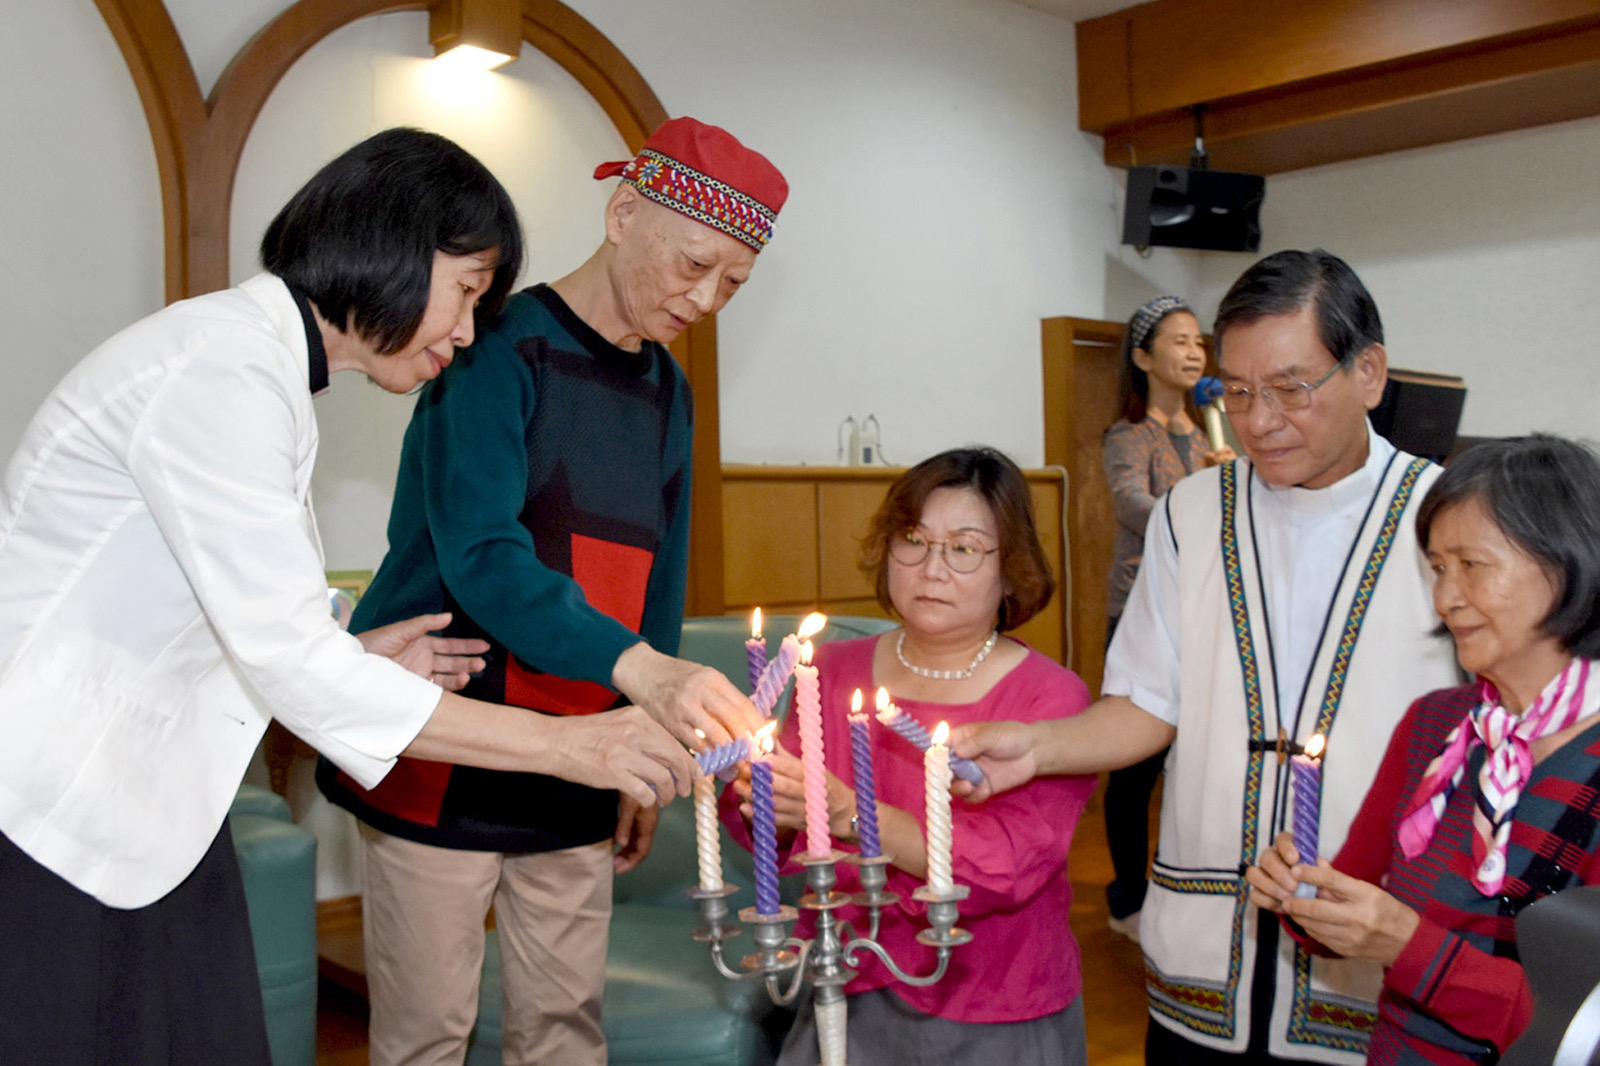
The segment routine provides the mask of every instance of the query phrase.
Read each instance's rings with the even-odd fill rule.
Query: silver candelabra
[[[913,976],[900,968],[877,940],[882,909],[899,902],[899,894],[886,890],[889,855],[864,858],[834,850],[828,858],[801,858],[809,890],[795,907],[782,904],[776,914],[760,914],[753,905],[742,909],[737,918],[752,928],[756,952],[742,957],[736,970],[726,962],[723,943],[741,933],[739,926],[730,924],[727,897],[739,888],[725,884],[718,889],[691,888],[689,895],[698,900],[705,925],[694,934],[696,940],[709,942],[715,967],[729,980],[761,980],[772,1002],[783,1007],[794,1002],[804,982],[813,984],[821,1066],[845,1066],[846,1028],[845,987],[856,975],[855,965],[861,951],[875,955],[899,982],[922,987],[939,982],[947,971],[952,949],[971,940],[974,935],[956,926],[959,904],[971,891],[964,885],[938,892],[925,885],[915,890],[912,898],[927,905],[930,927],[916,934],[919,942],[937,949],[937,964],[931,973]],[[837,861],[856,863],[863,891],[853,894],[835,891]],[[868,909],[867,935],[858,935],[852,925],[834,912],[851,905]],[[807,940],[788,935],[801,909],[816,913],[814,937]]]

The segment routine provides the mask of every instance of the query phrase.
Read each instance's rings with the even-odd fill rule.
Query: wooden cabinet
[[[882,616],[869,576],[859,569],[860,541],[893,480],[903,472],[902,468],[723,465],[724,606],[728,614],[746,613],[755,606],[774,613],[803,613],[812,609],[835,614]],[[1026,471],[1042,543],[1057,581],[1057,593],[1045,611],[1015,631],[1016,637],[1065,664],[1068,660],[1066,539],[1062,522],[1067,490],[1065,472],[1057,468]]]

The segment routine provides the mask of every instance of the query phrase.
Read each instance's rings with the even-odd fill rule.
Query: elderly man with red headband
[[[694,323],[719,310],[748,279],[787,195],[787,182],[771,163],[720,128],[682,117],[662,124],[632,161],[602,164],[595,178],[622,177],[604,210],[604,240],[590,258],[566,276],[512,295],[500,320],[420,394],[405,440],[388,533],[390,550],[352,621],[366,628],[428,612],[452,611],[451,635],[488,640],[487,669],[468,686],[467,694],[548,714],[587,714],[635,702],[691,748],[745,734],[760,718],[741,692],[714,670],[676,659],[686,590],[693,406],[687,382],[665,345]],[[543,776],[404,759],[378,786],[367,791],[326,762],[317,775],[325,794],[363,820],[367,879],[364,904],[372,1063],[461,1063],[475,1018],[485,915],[493,903],[501,942],[505,1063],[605,1063],[600,1017],[613,873],[634,866],[648,851],[657,813],[602,791]]]

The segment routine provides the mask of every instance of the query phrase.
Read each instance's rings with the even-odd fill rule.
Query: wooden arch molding
[[[203,97],[187,53],[162,0],[94,0],[123,54],[138,89],[155,148],[163,203],[166,294],[168,302],[227,287],[231,198],[240,157],[254,121],[280,79],[316,42],[357,19],[385,13],[429,10],[429,0],[298,0],[265,27],[234,57],[207,99]],[[584,86],[607,114],[630,149],[635,151],[668,113],[639,71],[597,28],[559,0],[521,0],[522,38],[549,56]],[[694,490],[688,608],[693,615],[722,613],[722,543],[720,445],[717,406],[716,325],[710,318],[686,331],[672,347],[695,392],[697,411],[693,466]]]

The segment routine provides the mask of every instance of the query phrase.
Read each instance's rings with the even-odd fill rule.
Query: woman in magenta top
[[[821,688],[831,831],[839,848],[855,850],[856,810],[848,722],[851,694],[859,687],[870,711],[877,686],[887,687],[898,707],[932,732],[939,722],[1058,718],[1079,713],[1091,698],[1078,676],[1018,641],[1000,635],[1036,614],[1049,602],[1054,583],[1037,537],[1026,482],[1011,460],[991,449],[961,449],[940,454],[911,469],[892,486],[864,544],[864,567],[875,575],[878,601],[902,620],[902,627],[879,636],[822,645],[816,655]],[[902,985],[870,953],[857,956],[859,976],[849,985],[848,1061],[854,1066],[882,1063],[1004,1061],[1010,1066],[1085,1062],[1079,954],[1067,921],[1072,892],[1065,869],[1074,827],[1095,784],[1094,777],[1044,778],[981,805],[953,804],[953,880],[972,889],[960,906],[960,923],[975,939],[953,952],[948,974],[929,988]],[[910,897],[926,878],[923,756],[917,748],[874,720],[871,727],[881,849],[893,858],[887,887],[901,898],[884,913],[879,939],[901,968],[918,975],[933,971],[937,956],[914,938],[927,924],[925,907]],[[792,834],[804,820],[797,721],[792,714],[785,721],[774,776],[779,831]],[[737,839],[749,846],[749,781],[741,778],[723,797],[723,815]],[[815,1063],[818,1043],[808,1009],[789,1036],[779,1063]],[[861,891],[854,865],[840,863],[839,891]],[[839,915],[862,930],[867,912],[851,907]]]

